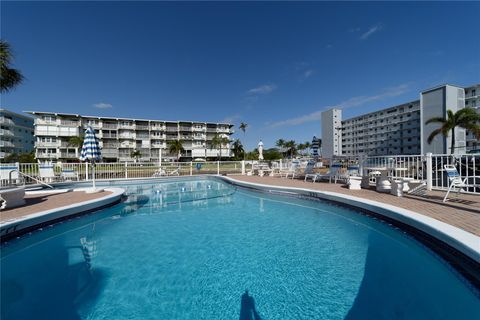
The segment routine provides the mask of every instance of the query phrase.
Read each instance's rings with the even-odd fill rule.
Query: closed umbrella
[[[95,182],[95,162],[101,160],[101,153],[97,138],[94,131],[91,127],[88,127],[85,132],[84,140],[81,152],[79,159],[82,161],[87,161],[91,163],[92,167],[92,171],[93,191],[97,190],[96,189]]]

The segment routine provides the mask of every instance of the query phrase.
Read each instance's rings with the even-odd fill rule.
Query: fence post
[[[220,173],[220,161],[217,161],[217,175],[221,174]]]
[[[279,164],[279,168],[280,170],[283,169],[282,160],[283,159],[280,159]]]
[[[193,163],[191,160],[190,165],[190,176],[194,175],[193,174]]]
[[[432,190],[432,153],[427,153],[426,156],[426,174],[427,186],[427,190],[430,191]]]
[[[128,167],[127,169],[128,164],[129,163],[125,162],[125,179],[128,179]]]
[[[241,163],[241,174],[244,175],[245,175],[245,160],[242,160]]]
[[[88,165],[88,161],[86,161],[85,164],[85,180],[88,181],[89,179]]]

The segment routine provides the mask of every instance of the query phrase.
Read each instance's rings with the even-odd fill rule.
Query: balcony
[[[67,120],[60,120],[60,124],[64,126],[70,126],[75,127],[80,126],[80,122],[79,121]]]
[[[14,122],[10,119],[4,117],[0,117],[0,124],[5,125],[10,125],[10,126],[14,125]]]
[[[14,147],[14,144],[12,142],[8,141],[0,141],[0,147]]]
[[[0,135],[5,136],[14,136],[14,133],[12,131],[5,129],[0,129]]]
[[[165,139],[166,137],[166,135],[164,134],[160,135],[156,135],[152,134],[150,136],[151,139],[159,139],[157,140]]]
[[[181,131],[191,132],[192,131],[192,127],[181,126],[180,128],[180,132]]]
[[[53,142],[47,142],[37,141],[35,145],[37,146],[35,147],[53,147],[55,148],[59,146],[61,144],[57,141]],[[66,142],[65,144],[67,144]]]
[[[136,129],[139,130],[149,130],[149,125],[144,125],[136,124]]]
[[[135,148],[136,144],[134,143],[122,142],[119,147],[122,148]]]
[[[211,133],[217,133],[217,128],[214,128],[210,127],[206,129],[206,132]]]
[[[193,135],[193,139],[196,140],[204,140],[206,139],[206,135],[201,135],[195,134],[197,135]]]
[[[178,132],[178,127],[166,127],[166,131],[169,132]]]
[[[194,137],[191,135],[182,135],[181,134],[180,139],[186,140],[190,140]]]
[[[116,123],[103,123],[102,128],[103,129],[112,129],[116,130],[118,127]]]
[[[77,158],[77,155],[75,153],[67,152],[61,152],[60,154],[60,158],[72,159]]]
[[[135,129],[135,125],[133,124],[120,124],[122,123],[118,124],[118,128],[125,129],[133,129],[131,130]]]
[[[135,139],[135,135],[131,134],[122,133],[117,136],[121,139]]]
[[[47,159],[57,159],[57,153],[49,153],[41,152],[37,152],[36,154],[36,158]]]
[[[196,126],[192,127],[192,131],[197,132],[204,132],[206,128],[207,127],[194,127]]]
[[[103,138],[110,138],[115,139],[117,138],[117,134],[107,133],[103,133],[102,136],[103,134]]]
[[[136,137],[136,139],[140,140],[141,139],[148,139],[151,137],[147,134],[138,134],[137,132]]]
[[[103,148],[105,149],[112,148],[110,149],[115,149],[119,147],[119,144],[117,143],[103,143]]]
[[[150,130],[159,131],[163,131],[167,128],[165,126],[161,125],[152,124],[150,128]]]
[[[119,154],[117,149],[113,148],[103,148],[101,152],[103,158],[104,157],[110,158],[114,158],[118,157]]]

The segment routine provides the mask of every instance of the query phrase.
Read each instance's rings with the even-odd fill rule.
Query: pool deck
[[[83,191],[74,191],[70,192],[60,193],[55,194],[49,193],[25,194],[26,205],[14,208],[3,210],[0,213],[0,224],[10,220],[22,218],[32,214],[53,209],[76,204],[83,202],[103,198],[113,193],[109,191],[104,191],[96,193],[87,193]]]
[[[340,183],[337,184],[324,182],[320,182],[314,183],[296,179],[289,179],[276,177],[242,176],[230,176],[228,177],[239,181],[285,187],[304,188],[323,191],[335,192],[341,194],[353,196],[369,200],[373,200],[416,212],[423,215],[436,219],[464,230],[475,235],[480,236],[480,196],[468,194],[460,194],[457,199],[455,192],[451,194],[450,200],[445,203],[442,202],[445,192],[437,191],[429,191],[426,196],[405,195],[404,197],[399,197],[386,193],[379,193],[372,189],[350,190]]]

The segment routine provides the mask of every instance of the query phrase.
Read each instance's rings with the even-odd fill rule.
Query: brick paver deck
[[[456,194],[452,194],[451,199],[445,203],[442,202],[445,192],[436,191],[432,191],[423,197],[419,196],[407,195],[403,197],[397,197],[390,194],[376,192],[375,190],[364,189],[360,190],[350,190],[341,184],[337,184],[322,182],[313,183],[295,179],[290,179],[275,177],[243,176],[231,176],[231,178],[242,181],[263,184],[278,186],[295,187],[334,192],[340,193],[385,203],[420,213],[460,228],[476,235],[480,236],[480,196],[468,194],[460,194],[456,199]]]
[[[109,191],[104,191],[96,193],[86,193],[83,191],[75,191],[73,192],[69,192],[57,194],[50,194],[46,193],[31,195],[25,195],[26,204],[20,207],[3,210],[0,213],[0,222],[25,216],[35,213],[78,203],[90,200],[101,198],[112,193]]]

